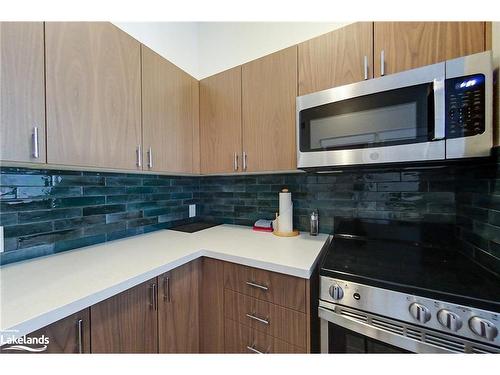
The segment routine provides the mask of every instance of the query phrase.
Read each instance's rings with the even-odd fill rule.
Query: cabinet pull
[[[238,169],[238,154],[236,153],[234,153],[234,171],[237,171]]]
[[[82,319],[78,319],[77,323],[78,331],[77,339],[78,349],[78,353],[82,354],[83,352],[83,321]]]
[[[365,55],[364,58],[364,80],[367,80],[368,78],[368,56]]]
[[[164,300],[165,300],[169,303],[171,302],[170,285],[170,281],[168,276],[164,278]]]
[[[247,169],[247,153],[245,152],[243,152],[242,157],[243,170],[246,171]]]
[[[260,285],[256,283],[248,281],[247,280],[246,285],[247,285],[251,287],[257,288],[262,290],[264,291],[268,291],[269,289],[268,287],[264,285]]]
[[[246,348],[248,351],[258,354],[265,354],[265,352],[263,352],[255,348],[255,345],[249,346],[247,344]]]
[[[152,283],[154,284],[151,284],[151,289],[150,287],[151,293],[151,303],[150,305],[156,312],[157,308],[157,296],[156,287],[156,283]]]
[[[32,157],[35,158],[39,158],[39,142],[38,131],[38,127],[34,126],[32,132],[32,139],[31,137],[32,143]]]
[[[380,66],[381,72],[381,76],[384,76],[385,74],[385,51],[383,50],[381,50],[380,57],[380,62],[381,68]]]
[[[136,165],[137,167],[141,167],[142,165],[142,156],[141,145],[138,145],[136,148]]]
[[[268,320],[261,318],[258,317],[253,314],[248,314],[247,312],[246,316],[249,318],[259,322],[267,325],[269,324],[269,320]]]
[[[153,168],[153,160],[152,147],[149,147],[147,154],[148,156],[148,168],[151,169]]]

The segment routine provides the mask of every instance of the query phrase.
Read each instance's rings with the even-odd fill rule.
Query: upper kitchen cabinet
[[[139,168],[137,164],[137,149],[141,143],[141,75],[140,44],[136,40],[109,23],[91,22],[54,23],[50,22],[45,25],[46,47],[47,140],[47,162],[53,164],[135,170]]]
[[[182,70],[177,67],[145,46],[142,46],[142,66],[143,142],[144,170],[167,172],[176,172],[193,173],[193,145],[194,125],[193,78]]]
[[[193,166],[192,171],[195,175],[200,173],[200,138],[199,115],[199,81],[192,77],[191,82],[192,91],[191,92],[192,96],[193,116]]]
[[[0,112],[0,160],[9,161],[40,163],[46,163],[45,144],[45,98],[44,75],[44,26],[42,22],[0,22],[0,59],[1,63],[0,96],[1,107]]]
[[[485,51],[485,22],[374,22],[374,62],[375,76],[394,73],[447,60],[458,57]]]
[[[200,164],[202,173],[227,173],[240,171],[242,167],[240,158],[242,149],[241,108],[241,67],[236,67],[200,81],[200,95],[199,99],[200,117]]]
[[[294,46],[263,57],[248,63],[242,66],[242,102],[243,156],[242,164],[244,171],[252,172],[289,170],[296,169],[296,152],[295,127],[297,84],[297,47]]]
[[[299,44],[298,52],[299,96],[341,85],[352,83],[373,77],[373,22],[358,22]]]

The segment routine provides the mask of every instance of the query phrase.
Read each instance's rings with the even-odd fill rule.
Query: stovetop
[[[327,276],[430,298],[438,299],[491,311],[500,312],[500,278],[482,268],[457,250],[457,242],[452,225],[432,224],[422,224],[382,220],[378,221],[344,220],[337,227],[330,246],[323,260],[320,274]]]

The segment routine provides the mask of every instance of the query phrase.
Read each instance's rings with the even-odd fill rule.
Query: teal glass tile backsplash
[[[387,167],[376,169],[354,169],[326,174],[299,173],[289,174],[189,177],[4,168],[0,168],[0,225],[4,226],[6,252],[0,255],[0,261],[4,264],[166,228],[192,220],[188,218],[188,204],[197,204],[197,219],[232,224],[251,225],[259,218],[273,219],[278,209],[278,193],[284,186],[292,191],[294,206],[294,226],[300,230],[308,231],[310,214],[313,209],[319,210],[320,232],[331,233],[336,217],[367,218],[454,223],[463,246],[462,251],[489,269],[500,274],[500,165],[497,147],[491,160],[422,168]]]
[[[0,255],[2,264],[5,264],[135,235],[169,227],[188,221],[188,204],[199,203],[198,193],[199,183],[198,178],[129,174],[45,170],[13,168],[0,168],[0,225],[4,226],[4,253]]]

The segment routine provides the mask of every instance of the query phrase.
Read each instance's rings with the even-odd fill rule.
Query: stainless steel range
[[[456,250],[453,227],[445,225],[414,224],[399,222],[373,221],[343,221],[336,230],[330,247],[322,262],[320,273],[320,288],[319,315],[321,323],[321,352],[326,353],[361,353],[400,352],[431,353],[500,353],[500,278],[477,265]]]

